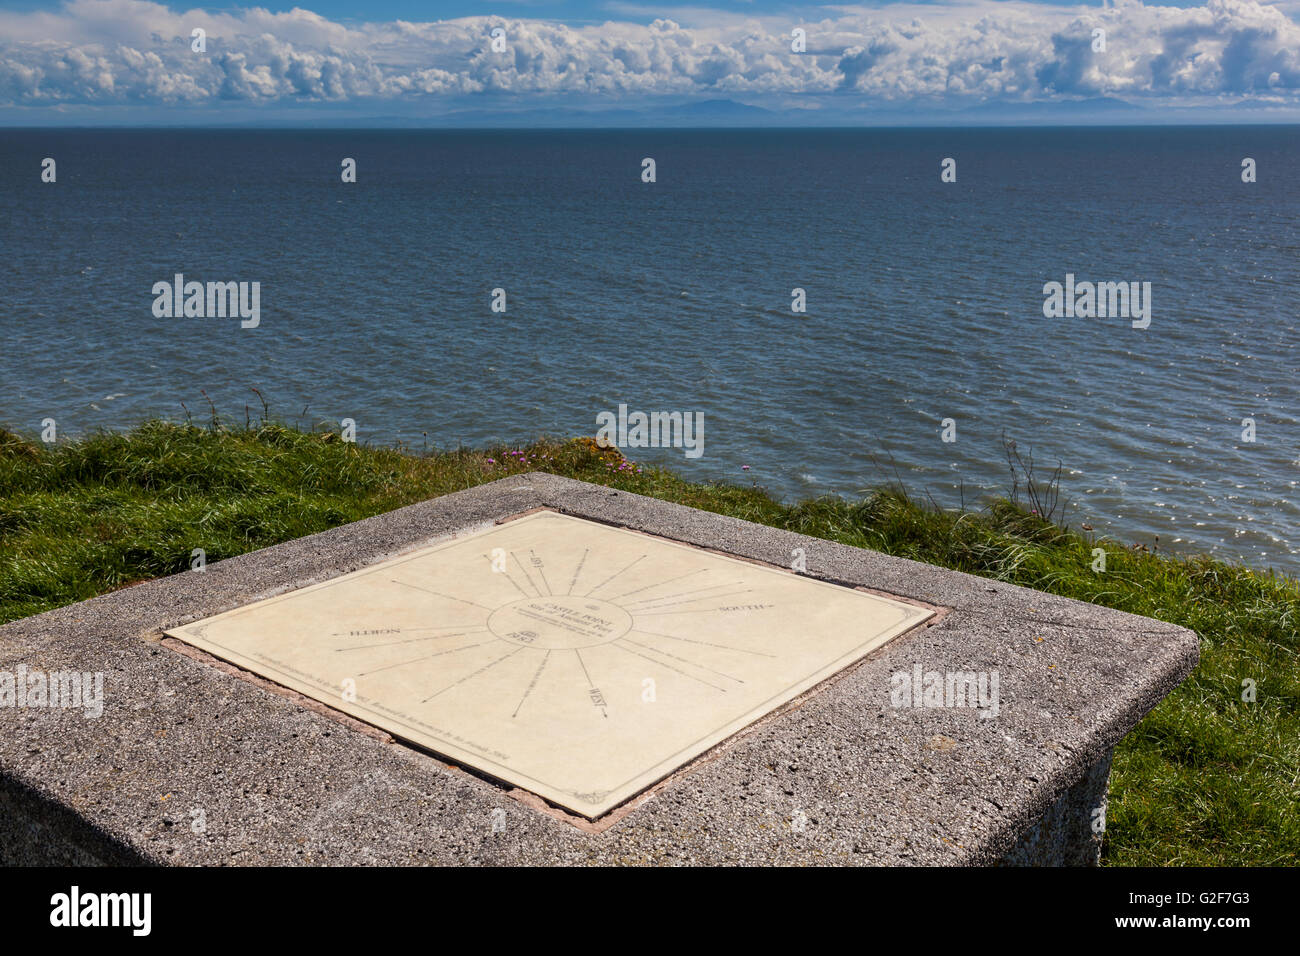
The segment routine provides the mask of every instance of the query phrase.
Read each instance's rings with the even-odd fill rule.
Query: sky
[[[613,0],[371,0],[364,4],[331,0],[190,6],[136,0],[0,0],[0,124],[279,124],[518,125],[651,124],[837,125],[937,118],[959,124],[1006,118],[1036,121],[1110,119],[1145,121],[1300,121],[1300,0],[1212,0],[1157,4],[1128,0],[1079,4],[1018,0],[797,4],[771,0],[690,0],[682,4]],[[203,50],[194,49],[193,30],[205,31]]]

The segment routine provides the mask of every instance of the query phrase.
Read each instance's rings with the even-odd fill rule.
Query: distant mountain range
[[[1017,103],[993,102],[963,108],[927,107],[914,104],[897,106],[843,105],[822,98],[815,106],[771,109],[723,98],[610,109],[548,106],[524,107],[506,101],[437,113],[377,114],[365,110],[376,102],[355,101],[344,104],[312,103],[290,108],[254,109],[179,109],[142,121],[137,112],[68,106],[57,114],[27,109],[0,109],[0,126],[139,126],[400,128],[736,128],[951,126],[1061,125],[1136,125],[1296,123],[1300,115],[1292,110],[1274,110],[1226,103],[1196,108],[1171,109],[1163,104],[1157,110],[1111,96],[1094,98]]]
[[[773,110],[722,98],[637,109],[625,108],[608,110],[567,108],[497,109],[471,109],[454,111],[435,117],[373,117],[376,125],[459,127],[539,127],[543,128],[580,127],[793,127],[885,125],[920,125],[998,121],[1035,121],[1060,116],[1074,122],[1091,115],[1112,119],[1121,114],[1141,115],[1146,111],[1125,101],[1108,97],[1088,100],[1017,105],[987,104],[963,110],[919,109],[912,107],[853,109],[796,108]]]
[[[471,126],[587,127],[650,126],[714,126],[723,125],[746,126],[785,125],[778,122],[785,114],[727,99],[713,99],[645,109],[586,110],[570,108],[537,108],[522,110],[485,110],[481,109],[454,111],[427,121],[432,125],[460,127]],[[786,111],[798,114],[805,111]]]

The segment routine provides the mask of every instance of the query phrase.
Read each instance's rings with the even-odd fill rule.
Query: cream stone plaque
[[[172,630],[168,634],[414,743],[591,819],[600,816],[754,721],[933,615],[928,609],[625,529],[544,510]]]

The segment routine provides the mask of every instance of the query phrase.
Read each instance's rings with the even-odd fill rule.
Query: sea
[[[757,485],[788,501],[823,495],[857,497],[888,483],[945,507],[976,507],[1011,488],[1005,441],[1059,477],[1069,523],[1165,553],[1207,553],[1258,568],[1300,573],[1300,363],[1295,294],[1300,290],[1300,127],[641,130],[1,129],[0,141],[0,425],[35,436],[52,417],[61,438],[163,418],[263,415],[308,427],[353,419],[358,441],[421,450],[595,434],[601,414],[679,412],[704,423],[698,456],[681,447],[626,447],[627,456],[692,478]],[[177,314],[164,285],[195,282],[258,283],[258,316]],[[1068,315],[1049,303],[1051,284],[1123,283],[1146,317],[1069,301]]]

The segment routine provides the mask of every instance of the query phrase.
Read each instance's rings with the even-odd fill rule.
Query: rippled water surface
[[[1300,130],[1264,127],[1148,130],[784,131],[0,131],[0,329],[0,423],[32,433],[53,416],[65,435],[162,416],[206,415],[205,390],[220,411],[239,418],[260,388],[279,418],[356,419],[361,440],[432,447],[594,432],[597,412],[618,408],[703,412],[705,455],[692,461],[676,450],[630,451],[636,459],[671,465],[690,477],[754,481],[786,497],[854,493],[896,477],[948,505],[1007,490],[1002,434],[1063,466],[1074,518],[1126,539],[1300,571],[1300,437],[1295,292],[1300,286]],[[187,279],[261,282],[261,327],[242,330],[237,319],[155,318],[152,285],[180,271]],[[1120,318],[1044,318],[1042,285],[1070,272],[1082,280],[1151,281],[1153,318],[1145,331]],[[958,182],[940,183],[940,159],[957,158]],[[341,158],[357,159],[358,183],[340,183]],[[57,184],[39,182],[43,157],[57,159]],[[807,289],[808,313],[791,314],[792,288]],[[1241,159],[1257,160],[1258,183],[1241,183]],[[490,312],[491,289],[506,289],[508,312]],[[656,159],[657,183],[641,183],[641,159]],[[957,442],[940,441],[944,418],[956,420]],[[1256,420],[1257,441],[1242,441],[1242,419]]]

